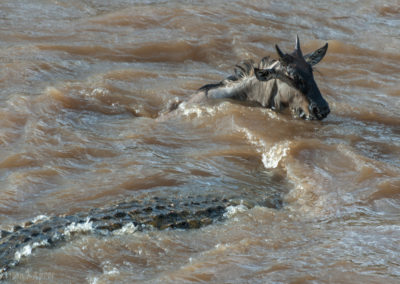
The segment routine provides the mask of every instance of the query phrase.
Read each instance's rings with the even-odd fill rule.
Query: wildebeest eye
[[[305,83],[304,81],[299,75],[295,74],[293,77],[293,80],[295,84],[298,87],[296,88],[303,89],[305,88]]]
[[[293,80],[298,84],[303,83],[303,81],[300,77],[300,75],[299,77],[296,73],[293,77]]]

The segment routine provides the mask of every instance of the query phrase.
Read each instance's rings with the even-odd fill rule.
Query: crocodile
[[[38,248],[50,248],[60,246],[71,238],[90,233],[104,235],[110,234],[127,226],[133,227],[135,231],[142,231],[146,229],[196,229],[223,220],[226,216],[227,209],[231,206],[244,206],[249,209],[255,206],[262,206],[277,209],[282,208],[282,200],[279,194],[273,192],[261,198],[257,196],[255,201],[238,197],[222,198],[208,195],[200,196],[189,196],[181,198],[171,198],[149,197],[141,199],[131,199],[100,208],[94,208],[87,212],[79,212],[69,215],[62,215],[44,218],[36,218],[21,225],[16,226],[10,231],[0,230],[0,279],[6,279],[9,270],[19,264],[21,259],[31,254],[32,250]]]

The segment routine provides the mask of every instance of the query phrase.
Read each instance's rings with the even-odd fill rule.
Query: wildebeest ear
[[[311,65],[315,65],[321,61],[325,55],[327,51],[328,47],[328,43],[327,42],[324,46],[316,50],[315,51],[304,56],[305,60]]]
[[[292,56],[288,54],[282,52],[278,45],[276,44],[275,46],[277,53],[279,57],[279,61],[284,65],[286,65],[290,64],[293,60]]]

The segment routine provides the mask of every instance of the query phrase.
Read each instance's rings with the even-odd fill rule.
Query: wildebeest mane
[[[254,75],[254,71],[258,68],[263,70],[276,61],[277,60],[271,60],[269,56],[265,56],[267,57],[262,58],[257,67],[252,59],[242,61],[234,67],[234,73],[223,80],[217,83],[207,84],[199,88],[198,91],[204,91],[206,92],[212,89],[222,87],[230,83],[231,82],[235,82]]]

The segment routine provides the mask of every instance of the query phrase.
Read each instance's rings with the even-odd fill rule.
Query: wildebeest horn
[[[298,55],[302,55],[302,52],[300,46],[300,41],[298,35],[296,35],[296,39],[295,50],[296,51]]]
[[[277,44],[276,43],[275,47],[278,54],[281,59],[284,60],[285,56],[285,55],[281,50]]]
[[[275,47],[278,54],[280,58],[280,61],[284,64],[289,64],[291,63],[293,58],[291,57],[293,56],[282,52],[278,45],[276,43]]]

